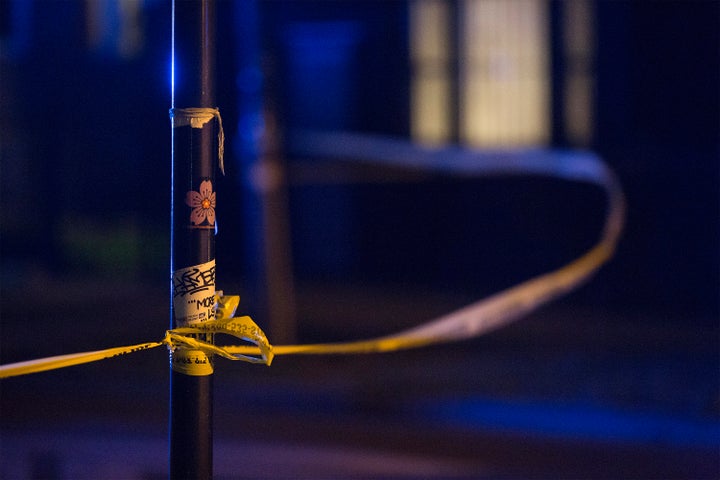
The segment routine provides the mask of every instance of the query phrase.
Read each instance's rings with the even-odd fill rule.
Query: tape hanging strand
[[[506,325],[572,290],[587,280],[612,257],[623,228],[625,213],[625,199],[618,181],[610,169],[598,158],[588,153],[582,154],[539,155],[534,152],[512,158],[510,162],[501,155],[483,155],[465,158],[462,154],[456,155],[447,162],[436,163],[439,158],[433,151],[418,155],[412,158],[420,168],[443,169],[450,165],[468,175],[512,175],[525,174],[540,175],[593,184],[602,187],[607,194],[608,202],[604,228],[600,239],[592,248],[575,260],[558,269],[536,277],[458,310],[412,328],[390,335],[372,339],[338,343],[272,346],[260,328],[248,317],[233,317],[240,298],[235,296],[219,297],[217,320],[168,331],[163,341],[48,358],[0,366],[0,378],[27,374],[91,362],[165,345],[171,349],[194,349],[229,359],[270,365],[274,356],[298,354],[352,354],[395,351],[473,338]],[[226,334],[250,343],[245,345],[218,346],[188,336],[203,333]],[[391,161],[401,159],[409,154],[402,146],[385,146],[385,152],[391,152]],[[362,152],[361,145],[355,145],[350,137],[344,144],[351,152]]]

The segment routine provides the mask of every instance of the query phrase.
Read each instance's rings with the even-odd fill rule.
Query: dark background
[[[3,112],[3,257],[6,265],[30,261],[58,271],[105,268],[114,275],[120,261],[90,258],[84,265],[68,239],[73,224],[132,223],[141,233],[164,235],[167,229],[169,154],[166,111],[169,104],[169,14],[164,2],[150,1],[142,8],[143,49],[128,60],[121,57],[108,46],[87,46],[83,2],[42,2],[22,8],[4,1]],[[596,117],[593,147],[617,171],[626,189],[630,206],[627,233],[618,259],[609,269],[613,280],[594,287],[609,290],[602,300],[626,308],[691,310],[707,317],[717,316],[718,246],[718,43],[716,2],[597,2]],[[223,207],[233,221],[224,221],[219,247],[229,271],[243,273],[236,246],[243,236],[242,164],[232,160],[243,144],[237,121],[247,111],[249,95],[259,91],[274,110],[283,131],[313,128],[408,136],[409,68],[405,2],[260,2],[256,16],[263,23],[248,28],[246,14],[237,12],[229,2],[220,2],[217,89],[231,146]],[[461,198],[445,200],[442,190],[419,195],[395,195],[391,204],[382,197],[404,187],[348,189],[340,227],[345,239],[365,235],[348,247],[332,244],[319,248],[297,227],[296,275],[327,274],[347,279],[348,274],[397,275],[432,283],[440,266],[434,257],[444,242],[451,242],[458,258],[443,260],[455,285],[471,289],[492,280],[479,263],[474,274],[463,267],[478,261],[478,250],[498,250],[498,266],[525,274],[527,249],[515,248],[523,231],[497,234],[491,221],[507,218],[523,222],[521,210],[569,193],[555,193],[556,185],[533,186],[539,194],[525,199],[526,185],[515,186],[451,184],[447,189]],[[318,81],[311,62],[321,63],[333,55],[301,46],[322,34],[308,29],[307,24],[333,23],[335,43],[356,42],[355,55],[336,61],[338,67]],[[525,236],[546,235],[555,240],[529,254],[538,259],[567,250],[562,237],[575,234],[549,219],[545,232],[531,231]],[[164,241],[158,239],[151,252],[142,251],[123,268],[165,272]],[[478,210],[489,217],[467,222],[465,236],[453,230],[457,218],[475,220]],[[264,71],[265,81],[247,80],[247,62]],[[340,249],[325,263],[307,250]],[[553,126],[554,146],[566,146],[559,120]],[[507,198],[487,206],[484,190],[491,202],[508,189]],[[388,239],[381,251],[372,241],[380,236]],[[401,202],[421,202],[422,208],[406,209]],[[406,276],[408,265],[428,264]],[[599,219],[589,218],[590,239]],[[302,218],[322,217],[293,209]],[[386,231],[387,222],[394,224],[398,234]],[[410,231],[420,240],[408,242]]]

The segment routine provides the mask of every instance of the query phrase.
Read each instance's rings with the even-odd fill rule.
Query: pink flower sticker
[[[203,180],[199,187],[199,191],[188,191],[186,195],[185,203],[192,208],[190,215],[190,222],[194,225],[199,225],[206,222],[213,226],[215,223],[216,194],[212,189],[212,183],[208,180]]]

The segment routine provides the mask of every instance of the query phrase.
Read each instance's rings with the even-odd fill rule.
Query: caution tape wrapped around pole
[[[588,279],[612,257],[623,228],[625,212],[625,201],[620,185],[612,171],[597,157],[589,153],[575,154],[537,155],[531,152],[523,156],[508,157],[498,156],[481,156],[480,161],[462,163],[444,162],[444,168],[452,168],[471,175],[535,174],[594,184],[604,189],[608,199],[607,215],[601,237],[593,247],[577,259],[558,269],[534,278],[460,309],[415,327],[388,336],[351,342],[272,346],[259,326],[248,316],[234,317],[240,297],[218,295],[216,301],[217,315],[213,320],[167,331],[164,338],[160,341],[52,357],[0,366],[0,379],[87,363],[163,346],[173,350],[202,352],[206,356],[216,355],[228,359],[270,365],[274,356],[300,354],[353,354],[394,351],[472,338],[504,326],[576,288]],[[199,334],[227,335],[243,341],[242,345],[215,345],[192,337]],[[433,155],[419,158],[415,167],[423,168],[434,161]],[[401,162],[404,153],[390,145],[384,148],[384,152],[396,152]],[[347,138],[343,144],[353,150],[353,138]],[[180,357],[183,362],[195,361],[186,355]],[[316,139],[315,145],[323,146],[321,140]],[[189,370],[203,373],[195,367]]]

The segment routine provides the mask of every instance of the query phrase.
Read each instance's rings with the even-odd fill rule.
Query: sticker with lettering
[[[189,325],[206,322],[215,319],[216,310],[215,287],[215,259],[203,264],[177,270],[173,272],[172,281],[172,287],[173,305],[175,325],[179,327]]]
[[[200,350],[182,349],[177,349],[171,352],[171,369],[177,372],[192,376],[204,376],[213,374],[213,363],[209,356],[204,352]]]

